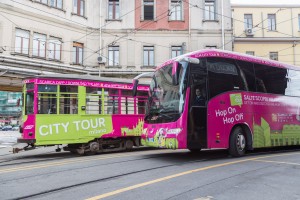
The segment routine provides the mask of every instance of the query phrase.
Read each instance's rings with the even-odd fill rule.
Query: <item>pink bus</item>
[[[24,81],[23,94],[23,98],[22,137],[18,139],[18,143],[27,143],[28,145],[22,149],[15,148],[14,152],[25,150],[33,149],[38,146],[46,146],[68,144],[63,149],[74,153],[83,154],[91,154],[99,152],[103,152],[130,149],[134,146],[140,146],[140,137],[144,121],[144,117],[148,95],[149,85],[145,84],[140,85],[137,89],[139,94],[135,97],[132,96],[132,81],[121,79],[90,76],[74,75],[54,75],[35,77]],[[57,151],[61,151],[58,145]]]
[[[203,149],[228,149],[230,154],[234,156],[243,156],[246,151],[255,148],[294,145],[300,145],[300,68],[275,61],[227,51],[215,50],[200,50],[177,57],[166,62],[155,70],[150,87],[149,108],[145,118],[144,129],[142,135],[142,143],[147,146],[176,149],[188,149],[192,151],[199,151]],[[134,79],[134,89],[138,83],[138,79]]]

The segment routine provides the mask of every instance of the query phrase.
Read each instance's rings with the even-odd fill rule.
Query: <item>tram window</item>
[[[61,85],[60,88],[60,92],[59,103],[60,107],[59,112],[61,114],[78,114],[78,86],[71,86]]]
[[[34,83],[27,83],[26,86],[26,90],[33,90],[34,88]]]
[[[57,94],[45,93],[39,93],[38,96],[38,114],[56,114],[57,112]]]
[[[42,85],[38,85],[38,114],[57,114],[57,85],[47,85],[40,84]]]
[[[132,95],[132,91],[130,90],[121,90],[121,114],[134,114],[134,97]]]
[[[264,65],[256,64],[254,66],[255,69],[256,81],[257,92],[262,92],[276,94],[285,94],[285,90],[287,87],[287,77],[286,79],[287,73],[287,69],[273,67]]]
[[[102,88],[88,87],[86,87],[86,114],[102,114]]]
[[[28,92],[27,94],[26,92],[25,107],[25,112],[26,116],[28,114],[33,114],[34,97],[34,93],[32,92]]]
[[[107,95],[105,96],[104,101],[105,113],[110,114],[119,114],[119,108],[118,110],[119,100],[119,90],[117,89],[105,89]]]
[[[57,85],[38,85],[38,92],[57,92]]]
[[[147,99],[148,95],[148,92],[139,91],[141,92],[137,92],[137,114],[145,114],[146,112],[147,105],[148,97]]]

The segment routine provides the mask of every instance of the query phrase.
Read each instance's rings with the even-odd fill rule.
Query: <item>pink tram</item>
[[[50,75],[31,78],[24,81],[23,94],[23,112],[21,133],[22,131],[22,137],[18,139],[18,143],[27,143],[28,145],[22,149],[14,148],[15,153],[21,150],[27,150],[36,148],[37,146],[66,145],[63,149],[74,153],[83,154],[92,154],[100,152],[116,151],[130,149],[134,146],[141,146],[140,137],[144,121],[149,85],[145,84],[140,85],[137,89],[138,93],[136,97],[132,97],[132,81],[121,79],[65,74],[67,75]],[[59,146],[55,151],[62,151]]]
[[[233,52],[217,50],[199,50],[168,60],[155,70],[150,87],[149,108],[145,118],[144,128],[142,136],[142,143],[147,146],[176,149],[188,149],[192,151],[199,151],[203,149],[228,149],[230,154],[234,156],[243,156],[246,151],[254,148],[299,145],[300,139],[300,68],[275,61]],[[138,83],[138,79],[134,79],[134,89]]]

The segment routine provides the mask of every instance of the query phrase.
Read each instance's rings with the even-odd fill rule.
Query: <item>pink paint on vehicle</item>
[[[192,151],[198,151],[202,149],[229,149],[229,153],[234,156],[244,155],[246,151],[255,148],[294,145],[300,145],[300,97],[300,72],[298,67],[274,61],[233,52],[217,50],[201,50],[176,57],[167,61],[156,69],[150,86],[149,111],[146,115],[142,140],[143,144],[154,147],[188,149]]]
[[[143,118],[146,111],[146,102],[148,95],[148,84],[144,83],[137,87],[137,96],[132,96],[132,85],[131,80],[99,77],[72,75],[55,75],[51,76],[42,76],[24,80],[23,97],[24,101],[23,114],[22,138],[17,139],[19,143],[26,143],[29,145],[22,149],[15,149],[14,152],[32,149],[38,146],[45,146],[58,145],[57,151],[61,150],[59,145],[66,145],[63,149],[74,153],[85,154],[114,151],[127,149],[140,145],[140,137],[144,121]]]

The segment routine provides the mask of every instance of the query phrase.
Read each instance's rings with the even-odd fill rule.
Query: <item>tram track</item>
[[[192,163],[198,163],[223,159],[228,160],[226,159],[230,159],[230,157],[226,157],[221,152],[221,155],[210,159],[202,159],[192,160],[185,162],[180,162],[183,160],[177,161],[177,162],[173,164],[169,164],[155,167],[139,170],[134,171],[106,177],[83,182],[57,188],[47,190],[28,195],[21,196],[13,199],[22,199],[37,198],[45,196],[49,194],[71,189],[78,187],[87,185],[91,184],[100,183],[105,181],[112,180],[132,175],[146,172],[159,169],[171,167],[184,165]],[[128,160],[115,162],[104,164],[105,165],[119,164],[121,163],[132,162],[140,160],[150,159],[169,156],[167,157],[173,157],[174,155],[170,156],[167,152],[167,156],[166,154],[155,156],[150,156],[146,158],[130,159]],[[277,152],[271,151],[256,152],[249,154],[248,153],[246,157],[250,157],[264,155],[268,153],[269,154],[275,154],[282,153],[295,152],[295,150],[283,150],[279,151],[275,151]],[[85,170],[92,167],[103,166],[103,164],[98,164],[96,165],[90,165],[86,167],[80,167],[71,169],[72,170],[84,169]],[[66,171],[70,171],[70,169],[69,169],[67,170],[62,170],[51,173],[48,173],[50,174],[58,173]],[[213,150],[212,153],[208,153],[209,156],[215,156],[219,153],[215,154]],[[42,174],[36,176],[38,176],[49,175],[44,173]],[[12,179],[11,181],[20,180],[18,179]],[[204,153],[200,156],[203,157]],[[24,176],[22,179],[25,178]]]

